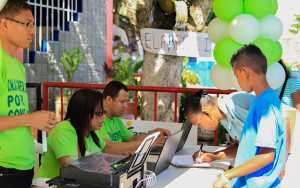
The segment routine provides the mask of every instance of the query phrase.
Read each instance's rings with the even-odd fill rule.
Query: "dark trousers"
[[[0,188],[30,188],[32,183],[33,173],[34,173],[33,169],[29,170],[21,170],[5,168],[0,166]]]

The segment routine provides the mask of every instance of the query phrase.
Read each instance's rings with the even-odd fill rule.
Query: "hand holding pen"
[[[199,160],[202,154],[203,143],[201,143],[200,148],[199,152],[198,150],[198,155],[196,160],[197,160],[198,163],[201,163],[203,161]]]
[[[214,161],[215,160],[220,159],[218,155],[217,154],[205,151],[203,151],[203,144],[200,145],[200,150],[196,151],[193,155],[193,160],[199,163],[208,162]]]

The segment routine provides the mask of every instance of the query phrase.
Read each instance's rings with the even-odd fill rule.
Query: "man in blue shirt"
[[[260,49],[255,46],[250,44],[240,49],[232,58],[231,62],[234,73],[242,90],[249,92],[253,91],[257,96],[251,107],[242,132],[235,162],[235,168],[229,170],[219,175],[213,185],[215,187],[221,187],[231,183],[231,187],[280,187],[280,180],[279,176],[284,166],[285,161],[286,141],[286,137],[285,122],[282,113],[281,104],[279,99],[275,92],[271,89],[266,80],[266,73],[267,67],[266,58],[260,50]]]

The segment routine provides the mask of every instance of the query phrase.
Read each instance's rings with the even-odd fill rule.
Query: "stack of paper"
[[[217,168],[225,170],[228,170],[230,166],[233,166],[234,159],[232,158],[221,160],[217,160],[207,163],[206,162],[200,163],[194,161],[191,155],[179,155],[173,157],[171,164],[177,167],[186,167],[205,168]]]

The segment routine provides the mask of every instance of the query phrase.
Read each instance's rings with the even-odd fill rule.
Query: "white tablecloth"
[[[164,187],[171,188],[183,188],[181,187],[187,188],[191,188],[195,187],[200,188],[198,187],[205,188],[210,188],[216,177],[216,176],[222,172],[223,171],[219,169],[199,168],[177,168],[171,165],[170,166],[170,167],[164,171],[157,175],[157,179],[156,182],[153,187],[158,188]],[[195,151],[199,150],[199,146],[184,146],[184,148],[177,153],[175,154],[178,155],[192,155]],[[208,151],[216,151],[222,149],[222,148],[214,146],[205,146],[204,145],[203,150]]]

